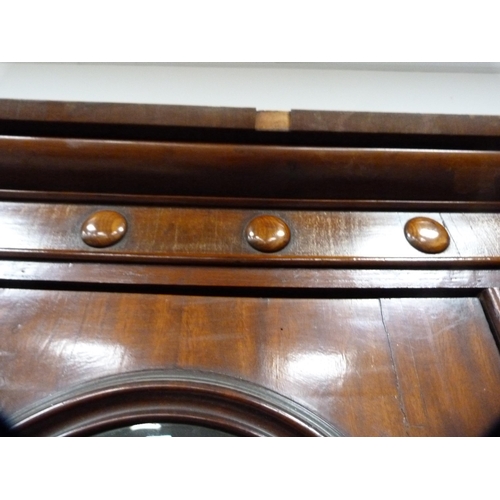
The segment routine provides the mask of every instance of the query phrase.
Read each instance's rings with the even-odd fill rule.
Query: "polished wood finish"
[[[500,285],[500,269],[369,269],[361,268],[357,269],[272,267],[229,267],[192,265],[154,266],[146,264],[116,263],[110,262],[106,264],[106,273],[92,262],[50,262],[40,261],[0,261],[0,278],[3,286],[28,288],[31,281],[44,288],[63,286],[70,287],[76,283],[85,288],[90,284],[121,287],[126,285],[159,287],[163,289],[193,287],[207,294],[214,289],[230,289],[227,293],[252,294],[263,288],[271,289],[277,294],[313,295],[335,297],[350,295],[360,296],[377,294],[382,297],[391,291],[400,294],[414,295],[419,294],[445,296],[455,293],[473,294],[486,287],[494,287]]]
[[[500,288],[487,288],[479,296],[492,330],[498,345],[500,345]]]
[[[3,189],[54,192],[77,192],[113,194],[234,198],[260,198],[264,204],[270,199],[291,200],[321,200],[417,202],[420,211],[427,203],[457,202],[473,205],[478,202],[497,202],[500,198],[500,151],[426,151],[411,149],[344,148],[258,145],[184,143],[138,141],[116,141],[89,139],[26,137],[0,137],[0,166]]]
[[[127,221],[121,214],[115,211],[107,210],[102,210],[93,214],[84,221],[81,230],[81,237],[84,243],[90,246],[99,248],[111,246],[118,242],[125,236],[127,229]]]
[[[405,225],[404,229],[406,238],[411,245],[418,250],[427,253],[440,253],[447,249],[450,244],[450,238],[447,231],[439,222],[427,217],[417,217],[409,220]]]
[[[492,257],[500,252],[500,241],[497,230],[492,219],[495,215],[486,213],[441,213],[442,219],[449,233],[455,242],[460,242],[460,253],[467,254],[473,251],[477,256]]]
[[[287,246],[290,240],[291,234],[288,225],[279,217],[268,215],[263,215],[255,218],[250,221],[245,229],[245,235],[248,242],[253,248],[261,252],[269,253],[278,252]]]
[[[212,372],[243,379],[281,393],[307,407],[349,435],[478,435],[491,424],[492,416],[500,413],[500,357],[477,299],[465,298],[421,299],[363,299],[351,300],[183,296],[179,295],[4,289],[2,293],[3,371],[2,405],[12,415],[52,394],[64,392],[101,376],[148,369],[192,369]],[[420,323],[407,323],[416,315],[426,319]]]
[[[26,202],[45,201],[107,205],[126,204],[132,206],[192,207],[221,208],[225,207],[238,208],[253,208],[259,210],[264,206],[270,209],[299,209],[316,210],[320,209],[337,210],[361,210],[408,211],[412,212],[416,210],[438,212],[438,211],[455,212],[461,211],[494,212],[500,210],[500,202],[438,201],[387,200],[309,199],[291,198],[287,199],[279,198],[272,199],[227,197],[150,195],[77,192],[71,192],[63,191],[59,192],[22,190],[0,190],[0,199],[7,201],[22,201]]]
[[[248,382],[207,372],[180,370],[148,370],[150,371],[129,372],[123,375],[102,378],[83,385],[56,398],[51,398],[24,412],[19,418],[15,431],[20,435],[94,436],[116,429],[117,425],[128,426],[149,422],[173,422],[219,430],[234,436],[270,436],[339,437],[343,435],[336,428],[306,408],[291,401],[278,393]]]
[[[500,414],[498,386],[499,354],[478,300],[474,299],[414,299],[382,300],[385,327],[387,332],[393,359],[394,374],[398,381],[398,402],[407,435],[479,435],[485,432]],[[427,427],[430,421],[435,423],[431,433]],[[442,411],[447,412],[447,417],[436,415]],[[469,400],[465,404],[464,396]]]
[[[394,212],[275,211],[274,214],[258,215],[252,210],[143,207],[120,206],[113,210],[108,207],[96,212],[95,205],[0,202],[0,255],[7,257],[61,260],[118,260],[126,262],[187,263],[205,263],[231,265],[247,264],[355,267],[365,266],[388,267],[397,265],[408,267],[491,267],[500,264],[500,246],[497,239],[490,235],[500,232],[500,214],[432,214],[433,219],[449,220],[450,235],[457,235],[446,250],[437,255],[427,255],[409,245],[404,232],[405,222],[418,214]],[[80,238],[80,227],[90,219],[94,225],[95,213],[104,213],[103,223],[109,231],[116,225],[116,235],[109,240],[101,236],[103,242],[114,243],[110,248],[91,248]],[[126,237],[119,241],[124,232],[119,231],[127,222],[129,226]],[[481,228],[476,234],[470,227]],[[290,226],[295,231],[291,238]]]
[[[352,436],[472,436],[485,434],[500,414],[500,356],[498,348],[500,308],[500,163],[498,118],[290,112],[288,130],[276,130],[286,116],[250,111],[58,103],[0,102],[0,315],[0,406],[8,418],[27,434],[85,435],[151,417],[209,424],[244,435],[303,435],[311,416],[318,436],[329,426]],[[120,214],[127,223],[126,235],[108,247],[88,246],[80,235],[85,221],[102,212]],[[405,224],[417,238],[422,235],[422,218],[439,223],[449,236],[449,246],[415,249],[405,237]],[[194,372],[203,385],[212,377],[229,378],[233,387],[215,384],[204,392],[184,379]],[[254,249],[247,239],[249,232],[269,245],[278,236],[278,247]],[[261,397],[267,390],[288,403],[282,408]],[[164,382],[180,376],[181,386]]]

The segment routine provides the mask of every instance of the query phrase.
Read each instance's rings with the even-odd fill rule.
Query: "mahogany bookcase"
[[[416,115],[311,111],[259,112],[251,109],[2,100],[0,106],[0,409],[18,432],[24,435],[94,435],[148,422],[192,425],[236,435],[482,436],[500,416],[500,357],[497,344],[500,327],[500,117],[488,116]]]

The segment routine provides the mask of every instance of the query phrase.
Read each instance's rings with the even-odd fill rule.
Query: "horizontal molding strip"
[[[455,269],[451,270],[407,269],[351,269],[283,268],[243,268],[188,265],[175,265],[120,264],[112,263],[107,264],[105,273],[101,267],[89,262],[73,262],[13,261],[1,260],[0,265],[0,273],[1,287],[9,288],[13,286],[27,288],[42,286],[46,288],[57,287],[65,289],[72,286],[76,289],[85,289],[93,285],[189,287],[212,288],[232,288],[253,289],[257,288],[278,289],[367,289],[373,290],[390,289],[399,289],[416,290],[424,296],[446,289],[462,289],[473,296],[476,290],[500,286],[500,269]],[[152,293],[160,293],[157,289]]]
[[[500,214],[484,213],[430,213],[424,214],[448,228],[451,244],[439,254],[424,253],[411,246],[406,239],[404,229],[407,221],[423,214],[415,212],[364,212],[214,209],[79,205],[0,202],[0,256],[7,258],[58,260],[169,263],[183,263],[238,266],[247,265],[280,266],[387,267],[490,267],[500,264],[500,241],[496,236],[500,231]],[[82,225],[90,216],[102,210],[113,210],[122,215],[127,222],[127,231],[121,240],[107,248],[94,248],[83,242],[81,234]],[[282,249],[273,253],[261,252],[252,247],[247,240],[245,229],[253,219],[262,215],[270,215],[281,219],[290,228],[290,242]]]
[[[79,139],[28,138],[1,136],[0,141],[0,173],[3,191],[79,192],[135,195],[273,199],[387,201],[494,203],[500,199],[500,152],[468,151],[263,146],[251,145],[143,142]]]
[[[67,123],[146,126],[220,128],[251,130],[259,127],[259,113],[253,108],[244,108],[117,103],[74,102],[4,99],[0,99],[0,120],[10,120],[22,122]],[[380,133],[477,136],[500,136],[500,117],[496,116],[407,113],[361,112],[306,110],[292,110],[286,130],[311,132]]]
[[[500,212],[500,201],[475,202],[451,201],[378,200],[306,199],[279,198],[275,199],[237,197],[230,197],[147,195],[109,193],[29,191],[0,189],[0,199],[4,201],[75,203],[116,204],[173,207],[205,207],[222,208],[226,207],[237,208],[272,209],[355,210],[389,210],[418,211],[475,212]]]

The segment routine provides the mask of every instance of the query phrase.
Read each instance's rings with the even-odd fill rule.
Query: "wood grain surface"
[[[0,410],[12,418],[44,400],[77,390],[82,384],[94,384],[106,376],[128,376],[139,370],[149,373],[197,372],[248,382],[291,399],[350,436],[482,436],[500,416],[500,242],[500,125],[499,118],[299,111],[283,114],[229,109],[113,104],[0,101]],[[406,240],[404,227],[410,219],[426,217],[438,222],[449,235],[449,246],[436,255],[419,251]],[[270,222],[251,233],[263,241],[280,241],[270,254],[251,247],[249,240],[252,219]],[[96,248],[82,241],[82,226],[94,238],[111,246]],[[189,416],[192,401],[181,410]],[[289,234],[276,221],[286,224]],[[213,418],[222,425],[222,415]]]
[[[232,108],[201,106],[163,105],[147,104],[74,102],[0,99],[0,120],[9,120],[50,123],[77,123],[164,126],[170,126],[240,128],[251,128],[255,126],[256,110],[249,108]]]
[[[272,288],[278,296],[288,289],[303,295],[319,294],[334,297],[349,290],[351,294],[387,294],[392,288],[400,293],[450,295],[458,293],[474,296],[486,287],[500,287],[500,269],[364,269],[257,267],[231,267],[188,265],[162,265],[106,263],[105,267],[91,262],[57,262],[14,260],[2,260],[0,264],[0,281],[5,286],[29,287],[30,280],[41,287],[47,288],[59,286],[82,288],[95,284],[125,286],[205,287],[204,293],[209,293],[212,287],[241,289],[239,293],[256,293],[255,289]]]
[[[247,108],[235,108],[112,103],[66,102],[31,100],[0,99],[0,120],[7,120],[67,123],[102,123],[120,125],[128,124],[143,125],[199,127],[222,127],[251,129],[258,126],[258,115],[255,109]],[[290,124],[287,128],[296,131],[321,131],[325,132],[418,134],[488,136],[500,136],[500,119],[494,116],[447,115],[431,114],[350,112],[311,110],[292,110],[290,114]]]
[[[3,189],[18,190],[85,192],[155,195],[259,198],[270,199],[365,200],[497,202],[500,195],[500,151],[454,151],[351,148],[182,143],[132,141],[7,137],[0,137],[0,168]]]
[[[494,235],[500,231],[500,216],[496,214],[428,214],[433,220],[440,221],[447,226],[451,239],[449,247],[435,255],[424,253],[411,246],[405,236],[405,224],[419,214],[395,212],[264,211],[217,209],[137,207],[111,207],[128,227],[127,232],[119,241],[108,248],[91,248],[81,239],[81,228],[83,223],[100,211],[110,212],[110,207],[98,207],[90,205],[78,205],[0,202],[0,255],[7,257],[88,260],[110,260],[138,262],[179,262],[233,264],[269,264],[313,266],[333,265],[354,267],[365,266],[387,267],[396,266],[492,266],[500,263],[500,245]],[[273,253],[264,253],[253,248],[246,233],[253,220],[282,220],[291,231],[290,243],[273,247]]]
[[[330,132],[337,132],[387,134],[393,133],[404,134],[421,134],[459,136],[498,136],[500,132],[500,117],[495,116],[405,113],[356,112],[309,110],[292,110],[290,114],[290,130],[300,130]]]
[[[483,433],[500,411],[500,358],[478,300],[469,298],[321,300],[185,296],[2,289],[0,310],[2,369],[1,406],[10,415],[43,398],[69,389],[97,377],[141,369],[194,369],[211,371],[247,380],[284,394],[314,411],[350,435],[477,435]]]
[[[491,329],[495,337],[498,346],[500,346],[500,288],[488,288],[483,290],[479,297],[483,307]]]

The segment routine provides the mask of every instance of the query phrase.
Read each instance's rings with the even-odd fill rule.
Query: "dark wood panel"
[[[58,203],[65,202],[70,203],[131,205],[174,207],[178,206],[220,208],[226,207],[237,208],[252,208],[260,210],[264,207],[268,209],[280,209],[347,210],[408,211],[413,212],[418,210],[420,213],[445,211],[450,212],[454,211],[496,212],[500,211],[500,201],[479,202],[475,201],[441,201],[387,200],[331,199],[302,199],[298,198],[280,199],[248,198],[205,196],[176,196],[160,195],[77,192],[5,190],[0,189],[0,198],[4,201],[45,202],[49,201]]]
[[[479,297],[485,311],[486,316],[488,320],[493,333],[494,333],[497,343],[500,347],[500,288],[488,288],[481,293]]]
[[[84,286],[91,284],[143,285],[159,285],[174,286],[259,288],[270,287],[276,288],[278,295],[280,289],[290,288],[300,290],[303,295],[307,295],[311,289],[319,289],[318,294],[325,293],[335,294],[336,289],[348,289],[357,290],[360,295],[363,289],[376,290],[381,294],[388,289],[402,289],[415,294],[419,289],[421,294],[438,293],[457,293],[452,290],[463,289],[464,293],[474,295],[481,289],[500,286],[500,269],[463,269],[437,270],[421,269],[417,270],[403,269],[325,269],[303,268],[245,268],[185,265],[148,265],[107,263],[104,267],[88,262],[79,262],[7,261],[0,261],[0,278],[5,286],[13,286],[9,282],[15,281],[20,286],[29,287],[29,281],[37,282],[41,286]]]
[[[182,369],[178,370],[145,370],[106,377],[81,385],[70,391],[44,401],[37,407],[16,416],[14,432],[22,436],[153,436],[150,432],[136,433],[135,429],[143,424],[161,422],[168,427],[180,424],[188,429],[193,425],[204,430],[203,436],[215,436],[210,430],[217,429],[230,436],[285,436],[324,437],[343,436],[336,428],[313,412],[284,396],[244,380],[213,373]],[[124,433],[126,427],[135,432]],[[183,435],[201,435],[197,432]]]
[[[0,120],[30,121],[125,125],[129,124],[140,125],[202,127],[223,127],[253,129],[256,125],[257,110],[248,108],[235,108],[113,103],[70,102],[0,99]],[[311,110],[292,110],[290,114],[290,129],[296,131],[321,131],[325,132],[423,134],[445,135],[496,136],[500,135],[500,119],[496,116],[444,115],[434,114],[348,112]]]
[[[437,257],[429,256],[413,248],[406,240],[403,227],[406,221],[416,214],[343,212],[279,212],[275,214],[286,222],[292,233],[291,241],[283,250],[270,254],[261,252],[251,247],[245,236],[245,228],[260,212],[214,209],[209,210],[177,208],[112,207],[127,219],[128,229],[123,239],[113,246],[105,249],[93,248],[84,243],[81,236],[82,223],[91,215],[103,207],[72,205],[38,204],[26,204],[3,202],[0,206],[0,253],[9,256],[21,256],[27,253],[37,257],[53,258],[108,259],[114,257],[124,260],[155,260],[162,261],[181,260],[236,263],[255,261],[261,263],[277,261],[281,263],[291,262],[312,265],[324,263],[347,263],[351,265],[419,261],[431,262],[455,259],[459,256],[452,246]]]
[[[231,264],[269,264],[313,266],[374,266],[378,267],[405,266],[491,266],[500,263],[500,246],[496,238],[490,235],[500,232],[500,214],[426,214],[430,219],[447,224],[451,239],[450,246],[440,253],[428,254],[413,247],[407,240],[405,234],[406,223],[420,214],[391,212],[261,211],[222,209],[166,208],[146,207],[103,207],[88,205],[76,205],[0,202],[0,254],[9,257],[90,260],[107,260],[167,262],[197,262]],[[128,228],[114,245],[104,248],[89,246],[82,238],[82,223],[98,212],[109,213],[111,208]],[[290,230],[290,243],[270,253],[252,247],[245,232],[251,221],[264,214],[274,216],[273,221],[283,221]],[[460,251],[456,246],[455,241],[459,241]]]
[[[463,256],[472,254],[485,257],[489,255],[500,254],[500,243],[499,232],[495,225],[495,221],[499,214],[483,213],[443,213],[441,216],[452,239],[454,240],[458,253]]]
[[[500,116],[423,114],[411,113],[348,112],[334,111],[292,110],[290,116],[290,130],[334,132],[389,134],[389,133],[408,134],[423,134],[463,136],[467,135],[478,136],[500,136]]]
[[[393,360],[398,390],[398,400],[407,435],[415,436],[436,435],[477,435],[485,432],[500,416],[500,357],[478,300],[470,298],[457,299],[385,299],[381,301],[384,321]]]
[[[437,201],[497,202],[500,195],[500,152],[473,151],[430,151],[377,149],[252,146],[229,144],[195,144],[67,139],[1,137],[0,142],[0,168],[3,189],[111,193],[287,199]]]
[[[3,383],[0,393],[2,407],[10,416],[47,396],[70,389],[93,378],[135,370],[180,368],[213,371],[257,383],[287,396],[311,409],[350,435],[474,435],[482,433],[500,410],[500,358],[478,301],[470,298],[451,299],[347,300],[320,300],[150,295],[3,289],[1,296],[0,320]]]
[[[171,126],[238,128],[255,128],[256,109],[198,106],[163,105],[147,104],[113,103],[71,102],[0,99],[0,120],[55,122],[101,124]]]
[[[377,301],[363,303],[357,309],[351,301],[344,303],[291,301],[285,300],[156,296],[150,295],[4,290],[1,299],[1,321],[4,385],[0,394],[3,408],[10,414],[43,397],[73,387],[79,383],[100,376],[147,368],[184,368],[206,370],[246,379],[277,391],[339,421],[345,428],[351,416],[355,416],[368,434],[378,430],[400,426],[394,398],[395,392],[391,370],[387,368],[388,354]],[[348,332],[340,333],[340,340],[328,345],[335,335],[330,326],[338,313],[348,318],[355,312],[362,313],[365,332],[359,340],[351,340]],[[371,344],[375,350],[374,354],[366,350],[353,357],[354,367],[341,351],[353,341]],[[370,407],[377,404],[378,415],[364,415],[363,405]],[[361,360],[371,360],[375,355],[377,368],[359,366]],[[355,390],[356,396],[347,397],[350,388]],[[332,386],[331,377],[338,379]]]
[[[497,345],[500,331],[500,246],[498,242],[500,195],[500,118],[299,111],[289,113],[167,106],[0,101],[0,206],[0,407],[11,416],[46,397],[60,394],[107,375],[126,375],[138,370],[207,372],[253,383],[292,398],[350,435],[481,435],[500,414],[500,357]],[[413,217],[429,217],[445,226],[451,240],[444,252],[434,254],[437,233],[444,249],[449,241],[443,228],[421,218],[406,226]],[[86,242],[81,241],[81,227],[86,220]],[[249,222],[259,215],[268,216],[249,227]],[[107,213],[91,218],[98,209]]]

